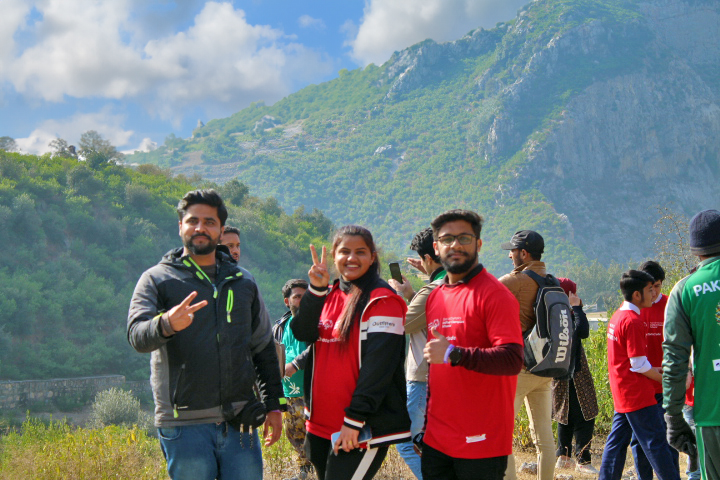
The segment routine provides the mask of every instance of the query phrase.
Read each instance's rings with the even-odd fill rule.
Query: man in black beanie
[[[666,311],[663,350],[663,401],[666,415],[668,442],[678,450],[692,456],[697,452],[703,480],[720,480],[720,404],[717,400],[717,393],[720,382],[720,212],[716,210],[705,210],[695,215],[690,222],[690,249],[700,260],[697,270],[677,283],[670,294]],[[694,411],[697,439],[683,417],[682,412],[685,396],[689,360],[692,352],[693,358],[693,374],[695,382],[695,396]]]

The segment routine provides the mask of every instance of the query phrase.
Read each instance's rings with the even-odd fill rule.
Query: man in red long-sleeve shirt
[[[512,453],[512,434],[514,423],[514,399],[518,373],[522,367],[523,341],[519,323],[519,305],[514,296],[477,261],[482,242],[479,238],[483,219],[475,213],[465,210],[449,210],[432,221],[435,250],[447,272],[445,282],[434,290],[427,299],[426,313],[429,335],[424,354],[429,363],[427,415],[422,454],[422,473],[424,480],[500,480],[504,476],[508,455]],[[484,408],[477,410],[475,402],[481,399]]]

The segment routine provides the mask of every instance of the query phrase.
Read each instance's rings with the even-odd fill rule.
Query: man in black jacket
[[[247,278],[227,254],[216,248],[227,217],[227,211],[221,198],[214,190],[196,190],[186,194],[178,205],[179,231],[184,246],[167,253],[159,264],[146,271],[139,280],[131,300],[127,330],[129,343],[139,352],[151,352],[151,381],[155,402],[155,420],[170,476],[174,479],[215,479],[260,480],[262,476],[262,460],[258,436],[254,429],[264,424],[265,445],[270,445],[279,439],[282,429],[281,411],[285,405],[270,321],[255,282]],[[252,389],[257,378],[262,402],[257,400]]]

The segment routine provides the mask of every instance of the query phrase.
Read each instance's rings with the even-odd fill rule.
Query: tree
[[[76,157],[75,148],[74,146],[68,144],[66,140],[60,138],[56,138],[47,145],[52,149],[52,156],[58,156],[67,158]]]
[[[97,131],[89,130],[81,135],[79,146],[80,146],[79,153],[85,160],[91,168],[96,169],[106,163],[113,162],[120,160],[124,157],[110,142],[102,137]]]
[[[226,183],[219,189],[221,195],[224,200],[229,202],[236,206],[242,206],[245,199],[249,193],[249,187],[236,179],[233,179]]]
[[[2,136],[0,139],[0,150],[11,152],[17,150],[18,148],[17,144],[14,139],[8,136]]]
[[[697,258],[690,253],[689,238],[689,220],[681,213],[672,210],[666,207],[658,208],[659,217],[654,226],[657,233],[655,245],[659,260],[666,273],[666,285],[672,285],[685,276],[697,265]]]

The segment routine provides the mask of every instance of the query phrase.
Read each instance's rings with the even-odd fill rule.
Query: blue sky
[[[95,129],[125,152],[161,144],[169,133],[187,138],[198,121],[228,116],[258,100],[271,104],[309,84],[332,80],[342,68],[352,69],[385,62],[392,53],[430,37],[439,42],[455,40],[476,27],[492,28],[497,22],[511,20],[526,0],[277,0],[221,1],[187,0],[0,0],[0,136],[14,137],[21,151],[40,154],[48,150],[47,144],[58,135],[74,145],[84,131]]]

